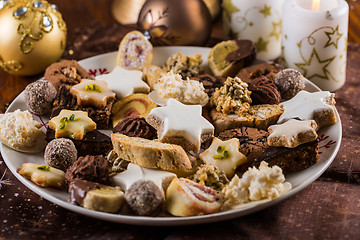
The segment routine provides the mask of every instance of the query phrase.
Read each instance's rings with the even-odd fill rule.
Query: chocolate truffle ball
[[[46,164],[52,167],[60,169],[64,171],[66,171],[77,159],[77,149],[76,149],[74,144],[70,139],[62,138],[58,138],[53,140],[46,146],[45,150],[44,157]]]
[[[30,111],[36,114],[41,115],[48,113],[52,108],[52,104],[57,94],[57,92],[54,86],[49,82],[45,80],[38,80],[34,82],[29,84],[25,89],[25,102]]]
[[[274,82],[275,84],[278,88],[281,94],[282,99],[284,100],[288,100],[294,97],[297,93],[305,88],[305,85],[304,80],[302,74],[298,71],[294,69],[284,69],[279,72],[275,75]]]
[[[127,204],[131,210],[135,213],[139,215],[146,216],[155,214],[160,210],[163,205],[163,195],[161,191],[157,185],[153,181],[147,180],[138,180],[130,186],[128,190],[125,193],[125,199]]]

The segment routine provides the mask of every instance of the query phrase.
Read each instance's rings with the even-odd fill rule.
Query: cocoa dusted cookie
[[[88,155],[83,157],[79,157],[70,168],[66,171],[65,176],[66,181],[70,183],[74,181],[75,179],[79,179],[96,182],[100,183],[105,184],[109,182],[110,163],[103,155],[99,155],[95,156]]]
[[[80,83],[81,79],[93,79],[91,75],[88,74],[86,70],[77,63],[77,61],[73,60],[62,60],[62,61],[55,63],[51,64],[46,70],[44,75],[45,79],[46,80],[53,84],[54,86],[57,90],[63,85],[69,85],[71,86]]]

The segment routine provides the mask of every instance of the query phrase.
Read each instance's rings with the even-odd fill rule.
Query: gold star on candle
[[[264,8],[259,10],[260,13],[264,15],[264,17],[271,16],[271,7],[266,5],[266,3],[264,7]]]
[[[338,42],[340,38],[341,38],[343,34],[338,31],[339,26],[338,26],[330,32],[325,32],[325,33],[328,37],[329,38],[328,41],[324,47],[326,48],[327,47],[331,45],[334,45],[337,50],[338,44]]]
[[[267,52],[267,48],[269,41],[263,41],[265,40],[261,37],[260,37],[257,42],[254,43],[255,46],[258,53],[263,51],[266,52]]]
[[[232,2],[231,0],[224,0],[223,3],[223,7],[227,16],[229,20],[230,22],[231,20],[231,18],[232,14],[237,12],[240,11]]]
[[[281,20],[277,22],[272,22],[273,29],[271,33],[270,32],[270,37],[272,36],[276,37],[277,40],[279,40],[281,36],[281,26],[282,22]]]
[[[335,55],[334,57],[323,60],[321,60],[317,52],[314,47],[311,54],[309,59],[303,63],[293,63],[303,71],[303,75],[309,80],[315,77],[326,79],[330,78],[329,77],[329,73],[331,75],[327,68],[330,63],[335,59]]]

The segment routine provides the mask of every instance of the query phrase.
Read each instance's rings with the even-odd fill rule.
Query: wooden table
[[[47,201],[33,193],[16,180],[0,157],[0,182],[7,180],[13,185],[3,184],[0,188],[0,239],[130,239],[251,239],[358,239],[360,235],[360,189],[359,184],[360,163],[358,146],[360,145],[360,110],[359,106],[360,98],[360,83],[357,78],[360,74],[360,45],[350,43],[348,54],[347,81],[344,87],[336,93],[337,105],[343,124],[343,136],[342,145],[336,158],[328,170],[316,181],[295,196],[275,206],[254,214],[232,220],[211,224],[181,227],[166,227],[162,228],[133,226],[111,223],[90,218],[65,210]],[[60,10],[68,28],[68,39],[72,38],[78,28],[86,28],[95,20],[106,26],[117,24],[110,13],[111,0],[85,0],[67,1],[53,0]],[[24,77],[17,77],[0,70],[0,109],[4,110],[7,104],[13,100],[28,84],[42,76]],[[214,24],[212,37],[220,37],[222,33],[220,20]]]

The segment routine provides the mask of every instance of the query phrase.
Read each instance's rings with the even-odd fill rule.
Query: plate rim
[[[324,173],[335,158],[341,145],[342,135],[342,126],[339,114],[335,107],[335,111],[338,119],[338,131],[339,135],[334,149],[331,155],[324,165],[321,170],[316,173],[312,178],[310,178],[293,188],[287,193],[273,200],[252,207],[241,209],[233,209],[205,215],[185,217],[159,217],[139,216],[115,214],[91,210],[72,204],[56,197],[49,193],[45,192],[44,188],[39,187],[19,174],[11,163],[11,161],[5,153],[4,148],[9,148],[1,143],[0,148],[1,154],[7,166],[15,177],[23,184],[33,192],[47,200],[68,210],[97,219],[119,223],[147,226],[176,226],[200,224],[223,221],[247,215],[265,209],[293,196],[308,186]],[[195,49],[206,49],[206,52],[212,48],[204,47],[180,46],[162,46],[160,47],[154,47],[154,50],[160,49],[172,51],[182,49],[194,50]],[[111,56],[116,53],[116,51],[112,52],[101,54],[77,61],[80,64],[90,62],[100,57],[106,57]],[[23,90],[10,104],[7,111],[12,108],[13,104],[23,95]],[[322,90],[310,81],[306,79],[307,83],[318,90]]]

